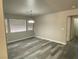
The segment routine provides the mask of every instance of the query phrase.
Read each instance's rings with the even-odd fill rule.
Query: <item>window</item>
[[[28,23],[28,30],[33,30],[33,26],[35,22],[34,20],[29,20],[27,21]]]
[[[33,26],[35,22],[34,20],[25,20],[25,19],[5,19],[6,33],[11,33],[11,32],[22,32],[22,31],[26,31],[26,28],[27,30],[33,30]],[[27,21],[27,22],[26,22]],[[27,23],[27,24],[26,24]]]
[[[6,32],[6,33],[11,32],[19,32],[26,31],[26,20],[22,19],[5,19]]]
[[[26,20],[20,19],[9,19],[10,27],[10,31],[13,32],[17,32],[26,31]]]

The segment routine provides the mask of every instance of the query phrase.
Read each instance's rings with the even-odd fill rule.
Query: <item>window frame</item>
[[[15,18],[5,18],[7,21],[7,23],[8,27],[7,25],[8,31],[7,29],[8,32],[6,33],[18,33],[18,31],[17,32],[11,32],[10,23],[10,19],[14,19],[18,20]],[[27,30],[27,21],[28,20],[24,19],[26,23],[25,27],[26,25],[26,31],[19,31],[20,32],[26,32]],[[6,27],[6,24],[5,25]]]

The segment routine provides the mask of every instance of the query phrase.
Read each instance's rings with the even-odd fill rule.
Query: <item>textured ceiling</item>
[[[35,16],[36,15],[40,15],[49,13],[53,12],[51,13],[55,12],[59,12],[60,11],[72,9],[72,4],[76,5],[75,6],[75,8],[79,7],[77,5],[78,3],[77,2],[79,1],[75,0],[4,0],[4,12],[8,14],[15,14],[19,15],[17,14],[22,15],[31,15],[31,14]],[[31,11],[32,9],[32,13]]]

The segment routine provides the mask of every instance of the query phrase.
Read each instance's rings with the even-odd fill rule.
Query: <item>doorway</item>
[[[70,40],[75,39],[73,38],[78,38],[78,16],[71,16],[71,20],[70,29]]]

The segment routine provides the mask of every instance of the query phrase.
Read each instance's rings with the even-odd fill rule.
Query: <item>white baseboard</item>
[[[66,45],[66,43],[54,40],[45,38],[40,36],[35,36],[38,38],[40,38],[46,40],[53,42],[59,43],[65,45]]]

